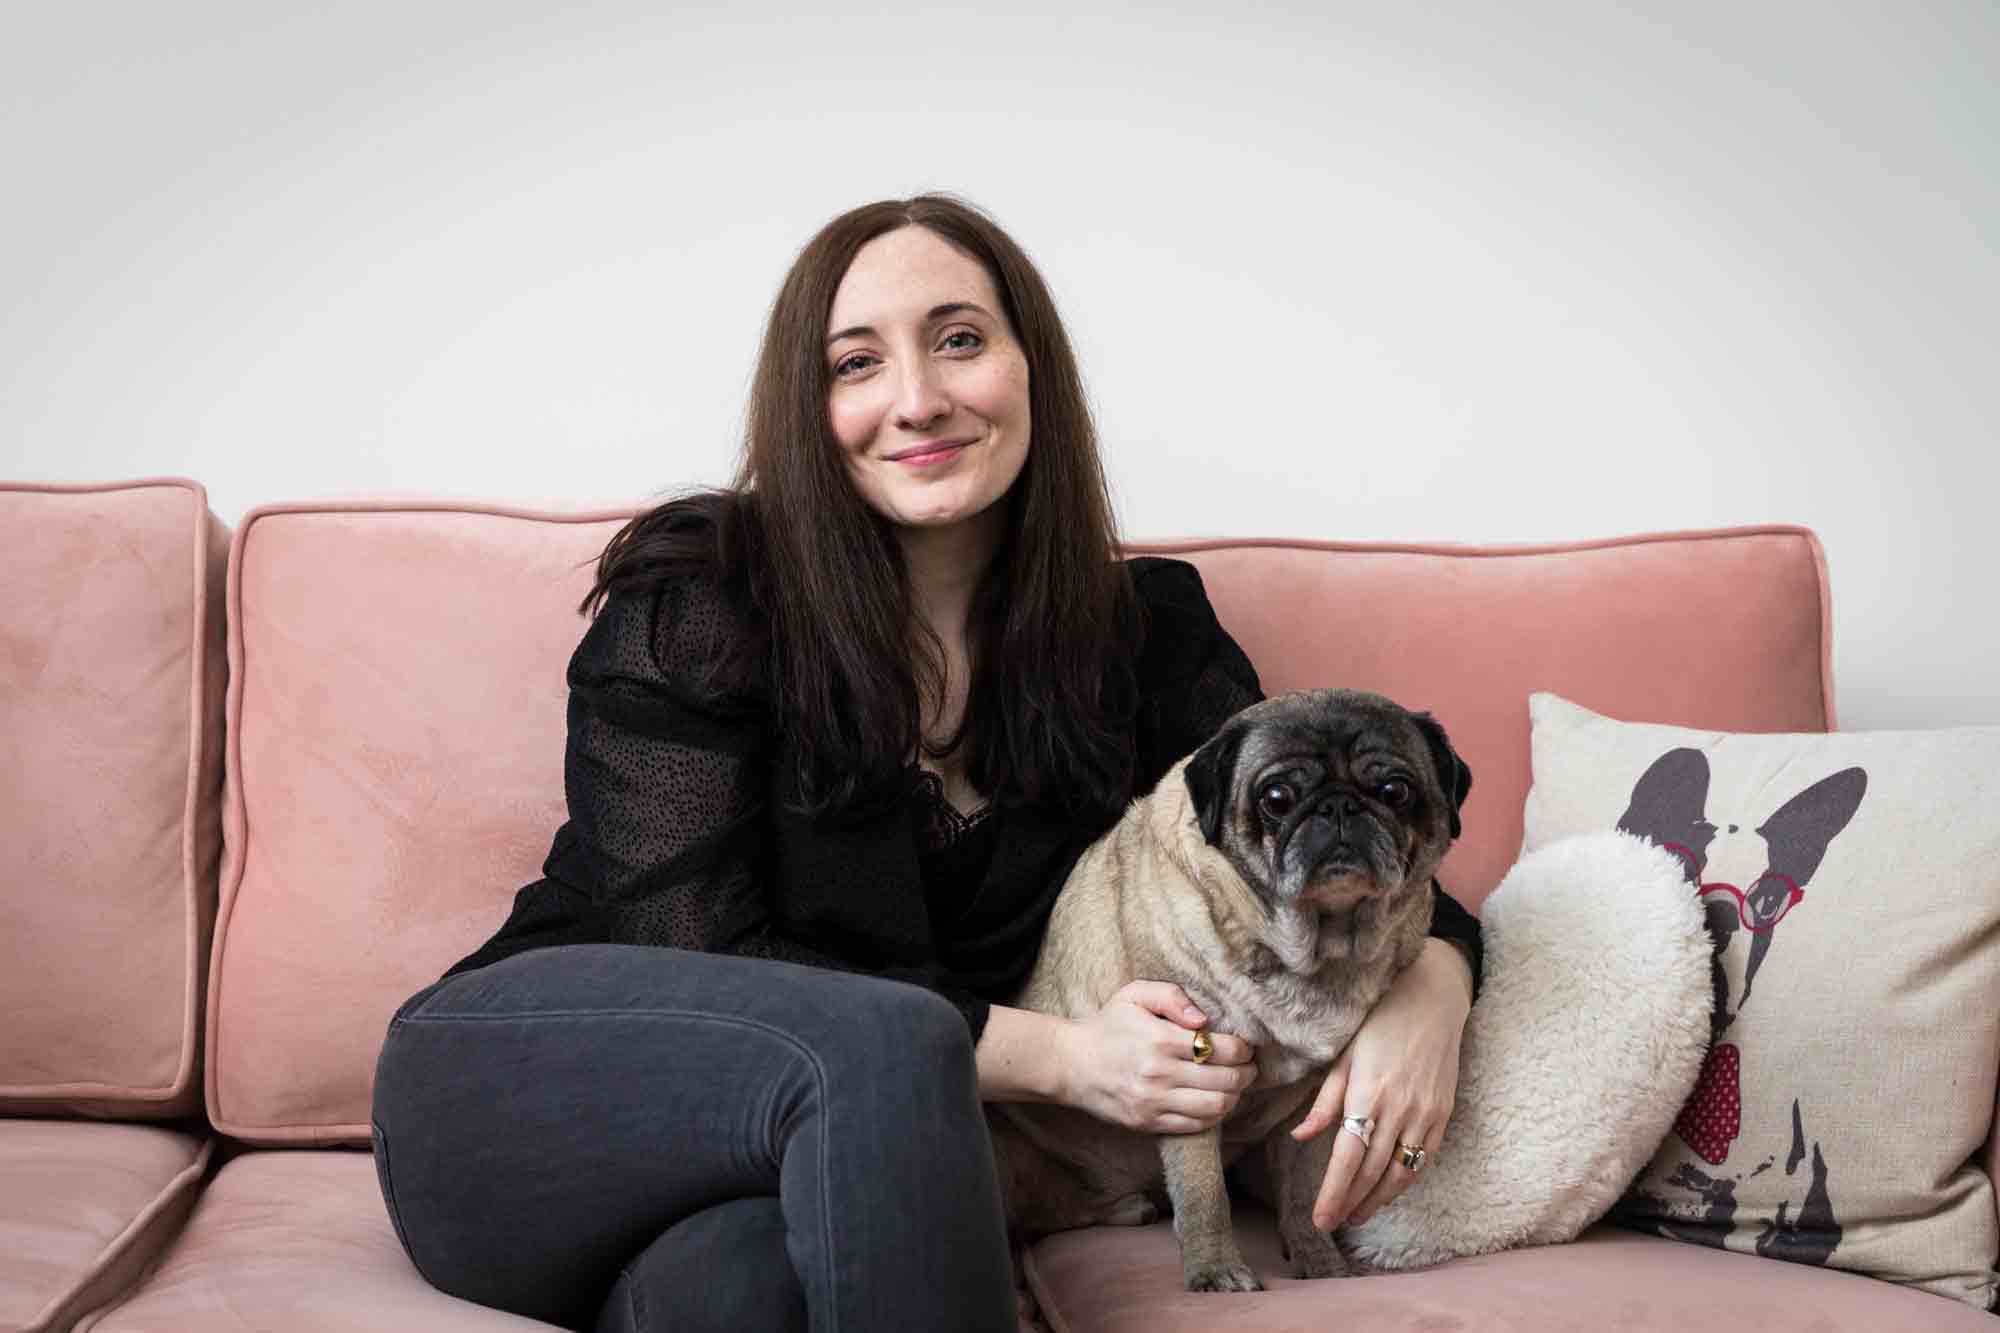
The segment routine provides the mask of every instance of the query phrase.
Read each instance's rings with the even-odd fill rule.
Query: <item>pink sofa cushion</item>
[[[564,668],[585,626],[574,610],[590,583],[590,565],[625,515],[546,515],[483,507],[358,502],[260,508],[243,519],[230,557],[230,728],[224,864],[209,1023],[208,1110],[218,1129],[259,1144],[367,1142],[374,1061],[394,1007],[486,937],[506,915],[514,890],[535,878],[563,816]]]
[[[1615,1330],[1619,1333],[1683,1333],[1687,1330],[1756,1330],[1760,1333],[1881,1333],[1885,1330],[1922,1330],[1926,1333],[1992,1333],[1993,1317],[1949,1299],[1851,1274],[1683,1244],[1600,1226],[1573,1243],[1463,1259],[1427,1271],[1311,1281],[1287,1277],[1270,1213],[1248,1207],[1238,1209],[1237,1233],[1247,1259],[1268,1284],[1265,1292],[1231,1296],[1182,1290],[1178,1246],[1168,1222],[1141,1228],[1096,1228],[1048,1237],[1028,1253],[1028,1275],[1050,1326],[1071,1333],[1267,1333],[1329,1329],[1452,1330],[1456,1333],[1516,1333],[1520,1330]]]
[[[199,1018],[218,853],[223,669],[222,582],[227,531],[207,510],[205,491],[191,481],[165,480],[94,486],[0,485],[0,830],[11,859],[0,911],[0,1112],[171,1117],[198,1105]]]
[[[203,1193],[194,1215],[155,1273],[124,1301],[76,1325],[77,1333],[182,1333],[186,1330],[283,1330],[287,1333],[527,1333],[555,1327],[449,1296],[428,1285],[401,1250],[385,1208],[369,1153],[329,1150],[308,1152],[251,1152],[226,1164]]]
[[[1267,693],[1322,685],[1374,690],[1436,715],[1475,774],[1463,832],[1439,875],[1446,888],[1475,910],[1519,855],[1529,777],[1528,693],[1545,689],[1615,716],[1733,731],[1826,731],[1833,726],[1828,588],[1822,547],[1807,529],[1777,526],[1643,536],[1563,545],[1486,548],[1249,541],[1147,543],[1141,549],[1180,555],[1198,564],[1219,617],[1256,664]]]
[[[589,565],[624,515],[551,515],[485,507],[358,502],[260,509],[244,519],[231,555],[228,840],[209,1027],[209,1112],[221,1130],[263,1144],[366,1142],[374,1060],[394,1006],[480,942],[503,920],[515,889],[534,878],[562,817],[563,668],[584,626],[572,611],[589,583]],[[1816,541],[1801,529],[1758,530],[1504,552],[1220,541],[1180,546],[1202,569],[1225,625],[1241,639],[1272,690],[1331,683],[1379,689],[1438,713],[1477,772],[1466,836],[1446,882],[1476,904],[1515,856],[1527,779],[1527,692],[1552,687],[1600,705],[1745,729],[1823,729],[1829,714],[1824,662],[1824,586]],[[1703,623],[1640,606],[1721,606]]]
[[[100,1306],[126,1290],[173,1238],[193,1205],[215,1144],[161,1126],[38,1120],[0,1121],[0,1328],[11,1330],[67,1329],[80,1313]]]

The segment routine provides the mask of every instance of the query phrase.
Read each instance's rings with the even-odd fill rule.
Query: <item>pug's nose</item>
[[[1318,805],[1318,814],[1329,817],[1352,816],[1362,813],[1363,807],[1358,797],[1351,793],[1336,793],[1328,796]]]

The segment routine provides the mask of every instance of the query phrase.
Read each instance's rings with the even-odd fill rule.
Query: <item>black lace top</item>
[[[464,971],[531,948],[592,941],[660,945],[779,959],[893,977],[934,988],[959,1007],[977,1039],[991,1004],[1009,1001],[1031,970],[1053,902],[1078,854],[1111,823],[1059,810],[1003,804],[964,817],[948,805],[935,778],[912,766],[902,787],[829,816],[803,815],[791,786],[800,765],[768,699],[752,690],[715,697],[702,680],[718,643],[752,631],[745,608],[715,579],[686,578],[607,598],[570,661],[565,780],[569,819],[557,833],[540,879],[518,891],[511,914],[487,943],[450,970]],[[1135,720],[1136,786],[1142,793],[1237,711],[1263,696],[1254,668],[1217,621],[1194,566],[1177,560],[1139,559],[1129,565],[1148,629],[1134,651],[1140,705]],[[1478,922],[1439,888],[1431,933],[1462,943],[1479,977]]]
[[[990,802],[967,814],[956,809],[946,797],[942,781],[937,774],[918,768],[911,789],[912,818],[917,842],[917,856],[926,904],[934,922],[949,922],[976,890],[993,856],[995,823]]]

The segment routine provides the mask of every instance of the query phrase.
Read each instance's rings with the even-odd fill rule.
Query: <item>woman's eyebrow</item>
[[[966,301],[945,303],[931,308],[926,317],[926,323],[934,322],[952,315],[970,311],[992,318],[991,313],[977,303]],[[855,325],[828,335],[827,343],[831,344],[846,338],[875,336],[878,331],[871,325]]]

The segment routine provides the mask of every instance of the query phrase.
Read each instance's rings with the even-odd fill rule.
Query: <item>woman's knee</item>
[[[857,988],[852,1004],[839,1013],[840,1021],[860,1038],[859,1046],[897,1068],[927,1072],[936,1077],[965,1077],[974,1071],[974,1053],[970,1030],[960,1010],[939,995],[920,986],[869,978],[856,978],[869,984]]]
[[[377,1056],[372,1092],[373,1116],[377,1122],[401,1120],[412,1099],[435,1081],[435,1072],[423,1055],[413,1052],[403,1018],[403,1010],[399,1009],[390,1022]],[[416,1108],[416,1115],[425,1114],[422,1108]]]

